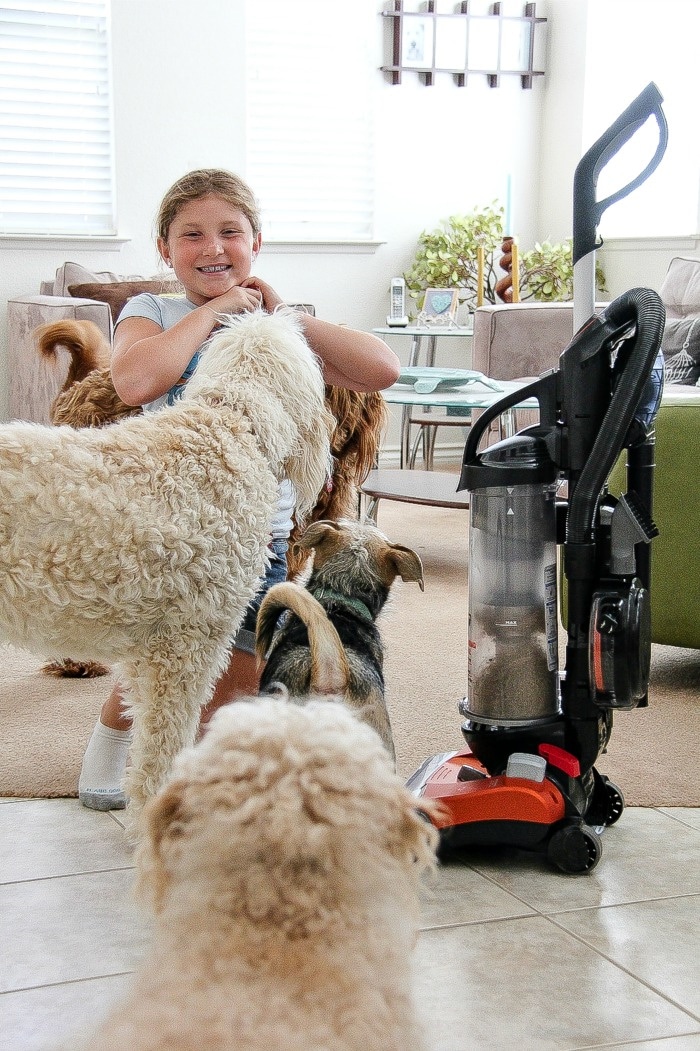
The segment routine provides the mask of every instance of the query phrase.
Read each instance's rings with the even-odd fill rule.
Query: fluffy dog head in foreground
[[[434,863],[435,830],[418,814],[414,799],[394,772],[379,738],[340,703],[313,700],[305,706],[278,700],[233,703],[218,712],[202,742],[178,756],[169,784],[148,803],[141,817],[145,832],[137,856],[139,888],[155,905],[157,916],[153,951],[136,978],[130,999],[116,1009],[90,1049],[225,1048],[305,1051],[310,1049],[403,1051],[424,1047],[411,1003],[410,958],[414,942],[419,874]]]

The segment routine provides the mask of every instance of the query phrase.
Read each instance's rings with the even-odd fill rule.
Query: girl
[[[172,269],[185,290],[185,298],[139,294],[126,304],[115,327],[111,368],[115,389],[125,402],[152,411],[178,397],[196,365],[201,349],[216,326],[220,314],[244,313],[261,307],[270,313],[284,302],[271,286],[250,272],[262,245],[258,207],[251,189],[238,176],[221,169],[200,169],[183,176],[166,192],[157,217],[157,248],[163,260]],[[325,382],[359,391],[374,391],[386,388],[398,379],[400,361],[384,342],[372,335],[340,326],[303,314],[301,319],[307,341],[321,361]],[[232,646],[229,666],[217,684],[212,700],[202,714],[202,725],[220,705],[238,696],[257,693],[258,672],[254,650],[255,618],[263,594],[274,583],[286,578],[286,552],[294,508],[294,493],[289,482],[281,482],[278,508],[271,525],[270,564],[259,593],[255,596]],[[117,684],[104,705],[85,753],[79,783],[79,798],[84,805],[99,810],[123,808],[126,802],[121,786],[129,743],[130,721],[123,711],[121,690]]]

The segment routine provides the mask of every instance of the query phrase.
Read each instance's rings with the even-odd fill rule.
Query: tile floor
[[[569,876],[553,871],[541,857],[504,851],[472,852],[462,861],[443,866],[424,896],[422,927],[417,947],[417,984],[434,1051],[499,1051],[541,1049],[625,1048],[670,1051],[700,1049],[700,809],[628,809],[603,835],[603,856],[597,868],[583,876]],[[1,800],[0,805],[0,1047],[5,1051],[45,1051],[85,1022],[93,1022],[122,991],[148,940],[148,920],[131,901],[132,863],[118,815],[88,812],[74,800]]]

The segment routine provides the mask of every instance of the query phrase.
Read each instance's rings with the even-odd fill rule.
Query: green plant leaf
[[[484,294],[486,302],[497,302],[495,287],[503,274],[498,265],[502,254],[504,208],[494,200],[491,205],[473,209],[470,213],[450,216],[431,231],[423,231],[419,238],[413,262],[404,276],[411,299],[417,299],[427,287],[443,287],[458,288],[461,299],[475,306],[477,286],[477,247],[483,246],[485,253]],[[521,297],[541,302],[573,299],[573,276],[572,239],[560,242],[538,241],[531,250],[520,254],[520,281]],[[605,292],[605,276],[601,265],[596,263],[596,278],[598,291]]]

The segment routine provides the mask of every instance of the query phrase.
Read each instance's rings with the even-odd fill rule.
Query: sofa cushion
[[[115,282],[127,279],[111,272],[95,272],[91,271],[80,264],[68,261],[57,269],[53,285],[52,294],[56,296],[69,296],[68,289],[70,285],[81,283],[96,282]],[[130,275],[128,279],[133,279]]]
[[[109,304],[113,322],[116,322],[126,302],[134,296],[146,292],[158,295],[170,294],[179,295],[183,294],[182,286],[176,281],[164,278],[153,280],[140,279],[124,281],[90,282],[70,285],[67,290],[69,295],[76,298],[97,300]]]
[[[700,315],[700,259],[684,257],[674,257],[670,263],[665,277],[660,289],[660,295],[666,309],[667,317],[673,319]]]
[[[665,381],[670,384],[695,385],[700,377],[700,316],[694,317],[668,318],[666,322],[661,346],[664,356]]]

